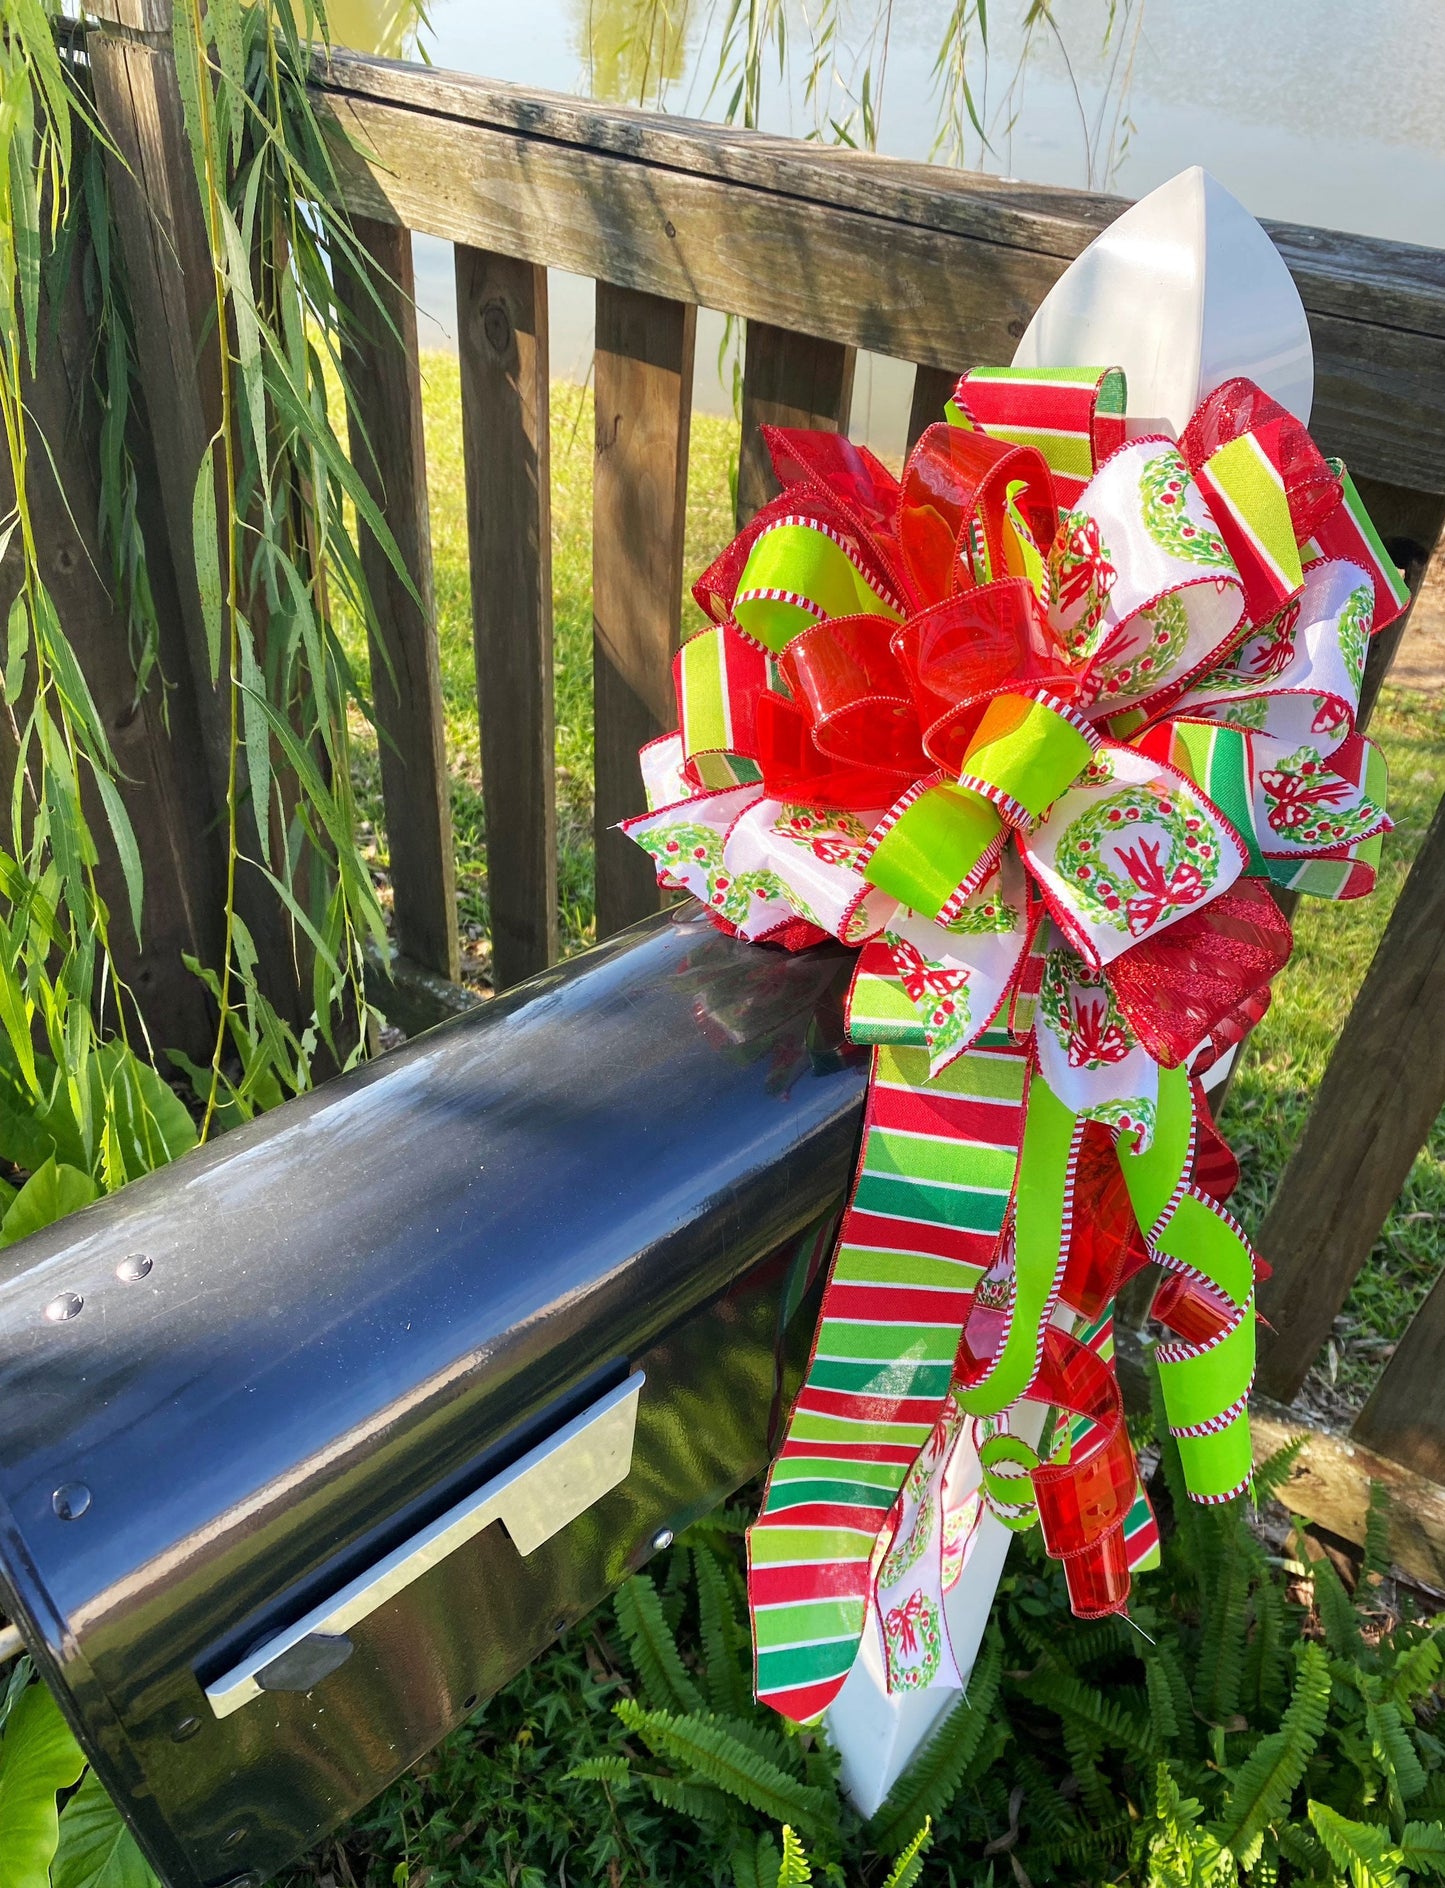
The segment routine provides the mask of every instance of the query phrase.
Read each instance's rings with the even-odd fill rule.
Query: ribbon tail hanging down
[[[930,1081],[926,1050],[876,1049],[860,1161],[825,1297],[812,1359],[749,1543],[749,1582],[755,1634],[757,1696],[799,1722],[813,1719],[833,1701],[853,1664],[866,1620],[875,1550],[907,1475],[947,1407],[958,1345],[975,1286],[992,1261],[1012,1198],[1022,1128],[1028,1062],[1026,1049],[1001,1035],[986,1037]]]

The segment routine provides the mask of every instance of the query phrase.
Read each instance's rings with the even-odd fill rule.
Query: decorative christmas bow
[[[871,1602],[886,1636],[890,1686],[959,1680],[948,1646],[941,1590],[967,1570],[967,1516],[986,1506],[1011,1526],[1040,1521],[1081,1615],[1119,1611],[1154,1539],[1110,1362],[1112,1301],[1123,1279],[1151,1259],[1167,1273],[1152,1310],[1171,1335],[1157,1352],[1165,1405],[1195,1500],[1227,1501],[1247,1484],[1257,1259],[1223,1204],[1236,1173],[1192,1078],[1260,1017],[1291,940],[1271,884],[1347,898],[1371,888],[1385,818],[1383,759],[1354,726],[1368,637],[1402,609],[1406,594],[1342,466],[1323,460],[1301,424],[1248,380],[1231,381],[1206,398],[1180,437],[1125,438],[1123,377],[1116,369],[972,370],[895,479],[872,455],[831,434],[767,432],[783,495],[763,509],[694,588],[713,625],[683,645],[675,666],[681,730],[642,750],[650,813],[625,823],[669,886],[694,892],[724,929],[796,950],[829,934],[861,948],[847,1008],[850,1037],[875,1049],[863,1145],[810,1364],[749,1548],[759,1696],[801,1721],[826,1709],[850,1670]],[[1024,1398],[1060,1412],[1042,1454],[1017,1429]],[[957,1486],[965,1431],[977,1485]]]

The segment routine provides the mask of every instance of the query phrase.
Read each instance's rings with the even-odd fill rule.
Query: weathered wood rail
[[[367,549],[379,601],[376,699],[400,953],[444,994],[457,975],[454,879],[432,593],[410,231],[455,243],[473,613],[496,983],[503,987],[551,963],[557,951],[548,410],[547,268],[564,268],[596,281],[594,571],[597,890],[599,936],[657,905],[648,863],[611,828],[641,805],[635,749],[670,721],[670,662],[681,632],[682,550],[696,307],[717,308],[746,322],[740,514],[747,517],[770,491],[757,422],[847,428],[856,349],[872,349],[917,367],[909,437],[935,415],[964,364],[1009,358],[1030,314],[1069,261],[1124,207],[1120,199],[1014,184],[577,101],[445,72],[337,53],[315,90],[336,128],[344,197],[366,246],[396,286],[388,305],[401,350],[346,282],[367,406],[353,435],[358,460],[409,562],[421,608]],[[1264,1389],[1286,1402],[1299,1387],[1445,1098],[1445,812],[1421,851],[1266,1223],[1261,1245],[1276,1269],[1261,1302],[1274,1327],[1261,1370]],[[1270,225],[1308,309],[1316,359],[1315,437],[1349,462],[1392,552],[1417,583],[1445,518],[1445,257],[1435,251],[1297,226]],[[165,183],[182,145],[163,0],[106,0],[112,19],[90,37],[102,111],[163,217],[158,225],[135,221],[129,263],[142,280],[139,307],[168,343],[142,360],[168,508],[194,483],[198,327],[186,301],[187,237]],[[1387,1368],[1359,1429],[1420,1490],[1445,1477],[1445,1282],[1441,1282]],[[1408,1512],[1399,1518],[1417,1572],[1445,1573],[1445,1496],[1412,1503],[1430,1511],[1426,1548]],[[1339,1525],[1348,1442],[1330,1444],[1329,1524]],[[1399,637],[1395,631],[1373,649],[1365,696],[1371,702]]]

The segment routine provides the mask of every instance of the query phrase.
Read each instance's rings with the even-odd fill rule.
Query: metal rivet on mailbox
[[[145,1253],[132,1253],[123,1258],[116,1268],[116,1278],[125,1283],[138,1282],[149,1274],[152,1269],[153,1261]]]
[[[661,1552],[671,1546],[674,1539],[673,1531],[664,1527],[654,1534],[650,1543],[653,1550]]]
[[[246,1840],[248,1832],[244,1827],[238,1827],[231,1830],[223,1839],[221,1846],[225,1849],[233,1849],[238,1847]]]
[[[44,1315],[47,1320],[53,1322],[62,1322],[73,1318],[79,1314],[83,1306],[83,1300],[77,1293],[65,1292],[56,1296],[45,1306]]]
[[[79,1482],[62,1485],[55,1490],[52,1497],[52,1508],[57,1517],[63,1520],[73,1520],[82,1517],[91,1505],[92,1495],[88,1487]]]
[[[193,1715],[181,1719],[171,1733],[172,1740],[178,1742],[186,1741],[201,1730],[201,1719]]]

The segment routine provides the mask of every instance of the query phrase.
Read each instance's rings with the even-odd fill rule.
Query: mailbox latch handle
[[[228,1716],[265,1691],[308,1688],[335,1669],[350,1653],[349,1630],[496,1520],[501,1521],[520,1554],[529,1555],[626,1478],[631,1466],[639,1395],[646,1377],[639,1370],[534,1448],[295,1622],[258,1646],[204,1689],[216,1718]]]

